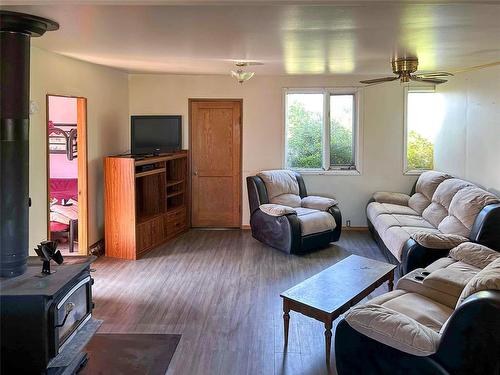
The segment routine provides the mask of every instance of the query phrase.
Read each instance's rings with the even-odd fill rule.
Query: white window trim
[[[432,93],[436,92],[435,85],[431,86],[427,85],[425,86],[420,86],[404,87],[404,97],[403,104],[404,102],[403,121],[404,125],[403,140],[403,175],[416,176],[420,175],[428,169],[409,169],[408,165],[407,154],[407,147],[408,125],[408,92],[423,92]]]
[[[283,112],[284,145],[282,162],[283,168],[289,168],[286,164],[286,157],[288,148],[287,131],[287,116],[286,112],[287,106],[287,94],[323,94],[323,113],[324,111],[322,133],[323,139],[323,148],[322,152],[323,160],[323,168],[319,169],[307,168],[308,169],[294,168],[290,168],[302,174],[309,175],[362,175],[362,169],[363,130],[362,124],[363,113],[362,92],[360,87],[330,87],[326,88],[283,88]],[[330,166],[330,95],[341,95],[344,94],[354,94],[354,112],[353,129],[354,163],[355,169],[344,169],[341,167]]]

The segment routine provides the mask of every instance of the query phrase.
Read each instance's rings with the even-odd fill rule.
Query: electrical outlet
[[[351,220],[346,220],[346,227],[351,227]]]

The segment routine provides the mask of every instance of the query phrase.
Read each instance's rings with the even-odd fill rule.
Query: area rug
[[[171,360],[174,354],[181,337],[181,335],[168,334],[96,334],[87,345],[85,350],[88,354],[89,359],[86,366],[79,373],[79,375],[127,375],[131,374],[138,375],[165,375]]]

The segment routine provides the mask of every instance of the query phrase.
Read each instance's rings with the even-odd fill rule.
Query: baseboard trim
[[[342,229],[344,231],[359,231],[363,232],[368,231],[368,227],[349,227],[343,226]]]
[[[344,231],[358,231],[363,232],[368,231],[368,227],[349,227],[343,226],[342,229]],[[240,226],[241,230],[250,230],[251,228],[249,224],[244,224]]]

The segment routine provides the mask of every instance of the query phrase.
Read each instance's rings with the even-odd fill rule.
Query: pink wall
[[[70,98],[53,96],[49,96],[49,121],[56,123],[77,123],[77,102],[76,98]],[[78,173],[77,166],[77,158],[71,161],[67,159],[66,155],[62,154],[49,154],[50,166],[50,178],[77,178]],[[64,128],[68,130],[72,128]]]

